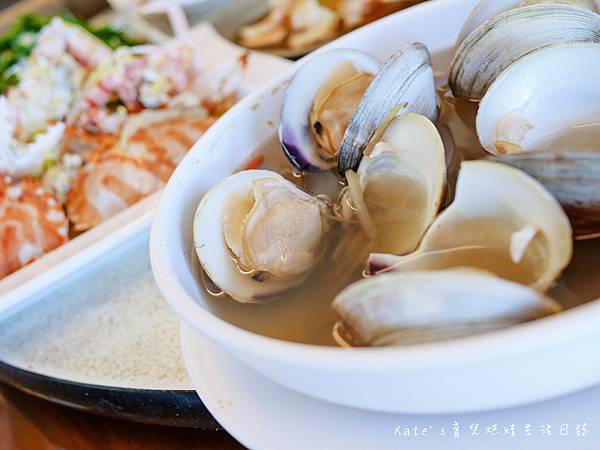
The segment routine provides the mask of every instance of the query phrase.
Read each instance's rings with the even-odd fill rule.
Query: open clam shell
[[[369,272],[374,273],[390,271],[431,270],[465,266],[488,270],[503,278],[522,283],[542,291],[550,287],[570,261],[573,249],[571,226],[565,213],[551,194],[538,182],[522,171],[506,165],[489,161],[469,161],[462,163],[453,203],[437,217],[425,235],[419,247],[414,253],[404,256],[381,254],[371,254],[369,258]]]
[[[567,214],[573,227],[574,235],[580,238],[593,237],[600,237],[600,151],[573,151],[569,152],[537,151],[520,153],[500,156],[495,160],[519,168],[536,179],[550,191],[559,202]]]
[[[360,202],[352,201],[364,205],[376,229],[376,250],[400,254],[409,253],[415,249],[437,213],[444,194],[446,167],[442,140],[434,124],[424,116],[412,112],[393,119],[387,126],[381,137],[368,154],[362,158],[357,173],[360,189]],[[359,216],[363,212],[357,209]]]
[[[375,346],[415,344],[460,337],[502,328],[555,313],[561,310],[560,305],[537,291],[522,285],[499,278],[488,272],[464,268],[451,270],[423,271],[384,274],[361,280],[344,289],[335,299],[332,305],[345,327],[359,344]]]
[[[521,2],[518,0],[481,0],[472,11],[463,25],[456,42],[457,47],[476,29],[482,24],[488,20],[501,13],[517,6]]]
[[[318,150],[319,144],[313,135],[309,116],[315,99],[324,84],[343,63],[349,63],[358,72],[377,73],[381,65],[377,59],[357,50],[340,49],[320,53],[313,56],[298,70],[290,82],[282,109],[279,130],[280,143],[286,155],[295,168],[301,171],[316,171],[323,170],[333,167],[337,164],[337,158],[324,159]]]
[[[206,193],[197,207],[193,223],[194,246],[203,270],[217,287],[234,299],[243,303],[255,303],[265,301],[293,287],[303,283],[323,254],[325,237],[329,230],[329,225],[323,215],[324,203],[274,172],[267,170],[247,170],[231,175]]]
[[[340,174],[344,175],[347,170],[356,170],[361,160],[363,151],[371,139],[376,130],[396,107],[403,105],[402,111],[418,113],[434,121],[437,116],[438,108],[431,59],[427,49],[422,43],[413,43],[401,47],[399,51],[388,60],[369,85],[345,132],[339,151],[338,167]]]
[[[481,0],[475,7],[464,24],[457,40],[457,46],[460,45],[469,34],[486,21],[501,13],[510,9],[533,4],[549,3],[560,4],[565,4],[582,7],[593,11],[598,12],[598,5],[596,0]]]
[[[600,43],[586,42],[577,42],[548,46],[531,53],[512,64],[495,79],[480,103],[476,120],[477,135],[483,148],[494,155],[529,150],[600,150],[598,142],[600,115]]]
[[[507,10],[482,23],[463,40],[456,51],[451,64],[449,84],[455,97],[474,100],[481,99],[488,87],[501,71],[518,59],[530,52],[545,46],[562,42],[581,41],[600,41],[600,15],[588,9],[565,4],[542,3]]]

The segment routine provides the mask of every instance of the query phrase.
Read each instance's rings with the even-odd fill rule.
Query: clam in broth
[[[344,260],[330,250],[321,260],[301,286],[288,291],[266,303],[242,304],[232,300],[222,294],[216,297],[207,295],[207,302],[212,312],[224,320],[247,330],[267,336],[290,341],[335,346],[339,345],[331,332],[339,319],[331,306],[332,300],[345,288],[354,282],[363,278],[363,271],[368,253],[361,250],[370,243],[359,224],[353,222],[350,226],[354,241],[351,249],[347,250],[350,260]],[[597,275],[597,256],[600,252],[600,239],[576,242],[574,248],[573,259],[556,284],[547,292],[547,296],[554,299],[564,308],[574,307],[597,298],[600,291],[600,279]],[[263,167],[278,171],[294,182],[319,192],[325,192],[333,199],[343,187],[337,183],[337,177],[331,172],[305,173],[300,176],[293,176],[286,159],[282,155],[275,139],[258,153],[265,156]],[[333,249],[344,235],[343,228],[335,226],[328,235]],[[488,259],[502,265],[500,254],[507,263],[511,261],[508,252],[484,252]],[[529,263],[525,260],[514,267],[515,274],[522,273],[520,265]],[[451,126],[463,128],[462,122],[455,120]],[[198,278],[202,279],[201,268],[198,263]],[[215,290],[205,282],[204,286]],[[472,249],[472,253],[482,250]],[[513,267],[509,263],[504,267]]]
[[[354,113],[341,139],[322,141],[307,124],[314,120],[314,98],[319,96],[319,87],[328,85],[332,78],[314,79],[309,99],[293,98],[284,105],[279,138],[288,159],[286,162],[275,141],[260,153],[266,157],[261,170],[243,171],[227,179],[207,193],[198,208],[195,223],[195,244],[208,287],[212,281],[221,291],[208,302],[213,313],[239,327],[274,338],[323,345],[399,345],[446,339],[493,330],[541,317],[598,298],[600,286],[596,271],[600,239],[573,243],[572,225],[549,181],[525,164],[549,164],[549,157],[506,160],[506,155],[490,155],[478,144],[451,148],[452,136],[471,136],[459,142],[478,142],[474,129],[463,123],[448,96],[441,96],[443,114],[435,121],[436,101],[431,101],[432,73],[427,51],[420,44],[405,47],[379,70],[363,93]],[[294,153],[311,157],[328,145],[338,154],[337,163],[302,165],[290,155],[290,141],[284,131],[291,127],[285,110],[291,103],[306,121],[298,130],[305,146],[294,140]],[[395,100],[382,104],[379,90],[390,84],[385,81],[414,74],[409,60],[425,66],[421,81],[407,90],[395,90]],[[284,204],[260,202],[269,195],[269,186],[275,187]],[[421,98],[429,114],[414,112],[415,98]],[[445,172],[463,159],[457,176]],[[291,251],[295,252],[293,267],[284,267]],[[466,297],[465,286],[477,286]],[[252,224],[263,223],[257,235]],[[444,203],[443,194],[456,193]],[[250,237],[263,237],[250,245]],[[444,130],[444,145],[438,130]],[[256,213],[264,214],[260,219],[251,217]],[[485,295],[490,288],[495,296]]]
[[[232,300],[223,295],[216,297],[208,296],[207,301],[212,312],[228,322],[255,333],[285,340],[323,345],[338,345],[332,334],[332,330],[338,319],[330,304],[338,293],[353,282],[361,279],[366,256],[361,250],[370,243],[359,224],[353,222],[350,226],[353,233],[355,254],[351,260],[344,260],[329,252],[321,260],[301,286],[288,291],[266,303],[242,304]],[[547,296],[556,300],[565,308],[574,307],[598,297],[600,290],[600,280],[597,275],[597,256],[600,252],[600,239],[576,242],[572,261],[556,284],[547,292]],[[305,173],[298,177],[293,176],[287,161],[280,152],[275,139],[259,153],[265,157],[264,167],[279,171],[299,185],[305,185],[318,192],[327,192],[332,199],[343,187],[337,183],[337,177],[331,172]],[[343,236],[343,229],[335,226],[328,235],[333,247]],[[490,261],[498,261],[498,254],[485,252]],[[462,128],[463,124],[457,120],[451,126]],[[510,261],[510,256],[505,252],[501,252],[506,261]],[[521,273],[520,266],[515,266],[516,273]],[[199,280],[202,270],[198,267]],[[527,264],[527,260],[520,263]]]

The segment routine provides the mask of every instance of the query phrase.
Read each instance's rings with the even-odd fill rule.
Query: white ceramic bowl
[[[600,361],[597,343],[600,339],[600,302],[593,302],[553,317],[489,334],[439,343],[407,347],[345,350],[292,343],[261,336],[236,327],[214,316],[206,307],[204,293],[195,275],[192,221],[196,206],[205,192],[244,163],[254,151],[273,139],[285,88],[291,72],[264,89],[248,97],[219,120],[196,145],[179,166],[165,189],[153,227],[150,250],[154,275],[163,295],[181,317],[193,327],[234,354],[257,371],[283,385],[308,395],[340,404],[379,411],[417,413],[459,412],[507,407],[553,397],[583,388],[600,381]],[[418,41],[425,43],[434,55],[434,65],[443,71],[447,66],[451,47],[475,0],[437,0],[424,3],[372,24],[342,38],[325,48],[346,47],[364,50],[384,60],[403,43]]]

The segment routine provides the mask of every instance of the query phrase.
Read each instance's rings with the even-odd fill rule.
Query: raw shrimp
[[[150,194],[162,188],[180,160],[193,144],[212,123],[212,119],[174,119],[138,131],[129,138],[124,147],[117,145],[110,149],[92,155],[89,161],[80,171],[67,198],[67,211],[76,231],[83,231],[118,213]]]
[[[214,122],[215,118],[195,118],[178,118],[162,120],[151,126],[151,120],[144,120],[145,128],[133,134],[129,139],[125,133],[120,143],[126,148],[128,153],[144,159],[151,159],[155,157],[168,160],[176,166],[192,146]]]
[[[25,178],[19,181],[14,181],[10,176],[1,176],[0,181],[0,279],[41,256],[45,253],[61,245],[68,240],[68,221],[60,203],[54,196],[45,191],[40,181],[30,178]]]
[[[94,132],[85,129],[74,124],[66,126],[64,137],[65,141],[64,144],[65,148],[72,152],[79,154],[84,160],[89,159],[89,155],[93,152],[110,148],[117,142],[119,137],[117,134]]]
[[[83,167],[80,171],[67,198],[67,211],[75,231],[84,231],[94,226],[163,187],[174,167],[168,161],[147,161],[116,150],[112,150],[99,158],[95,158]]]

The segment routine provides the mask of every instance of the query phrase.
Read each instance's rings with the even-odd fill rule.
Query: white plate
[[[245,446],[254,449],[268,450],[305,449],[341,449],[348,450],[409,448],[413,450],[429,449],[494,450],[518,449],[527,450],[577,450],[597,449],[600,441],[600,386],[570,396],[525,407],[485,413],[429,416],[376,413],[339,406],[314,399],[284,388],[262,376],[237,359],[229,352],[203,337],[182,321],[181,330],[182,349],[186,366],[197,391],[207,408],[223,427]],[[427,436],[414,436],[415,425],[421,431],[427,428]],[[584,436],[581,427],[577,435],[577,426],[582,427],[585,422],[588,435]],[[479,427],[479,434],[472,437],[473,429],[477,423]],[[550,436],[543,434],[546,425],[550,425]],[[515,425],[515,436],[511,436],[511,424]],[[530,436],[526,436],[526,427],[529,423]],[[410,436],[402,436],[408,427]],[[453,435],[457,425],[458,439]],[[495,424],[499,434],[493,435]],[[508,435],[503,428],[508,427]]]
[[[88,265],[86,271],[31,305],[0,321],[0,380],[33,394],[49,400],[106,416],[157,424],[214,428],[215,422],[196,396],[184,366],[180,348],[179,319],[162,298],[152,276],[148,254],[148,232],[144,232]]]
[[[29,265],[0,280],[0,317],[10,314],[48,293],[47,289],[59,287],[66,278],[88,265],[102,255],[118,247],[140,233],[149,230],[154,212],[160,197],[159,192],[150,196],[51,252]],[[209,24],[201,24],[193,29],[194,39],[202,49],[203,62],[208,71],[223,62],[236,57],[246,50],[233,45],[219,36]],[[278,75],[288,68],[290,63],[283,59],[258,53],[252,53],[250,59],[244,83],[244,90],[251,91],[260,87],[274,76]]]
[[[179,346],[179,319],[163,300],[152,277],[147,249],[149,236],[147,231],[125,242],[116,249],[89,264],[86,271],[44,297],[39,301],[0,322],[0,362],[44,376],[73,382],[130,389],[177,390],[192,389],[181,358]]]

